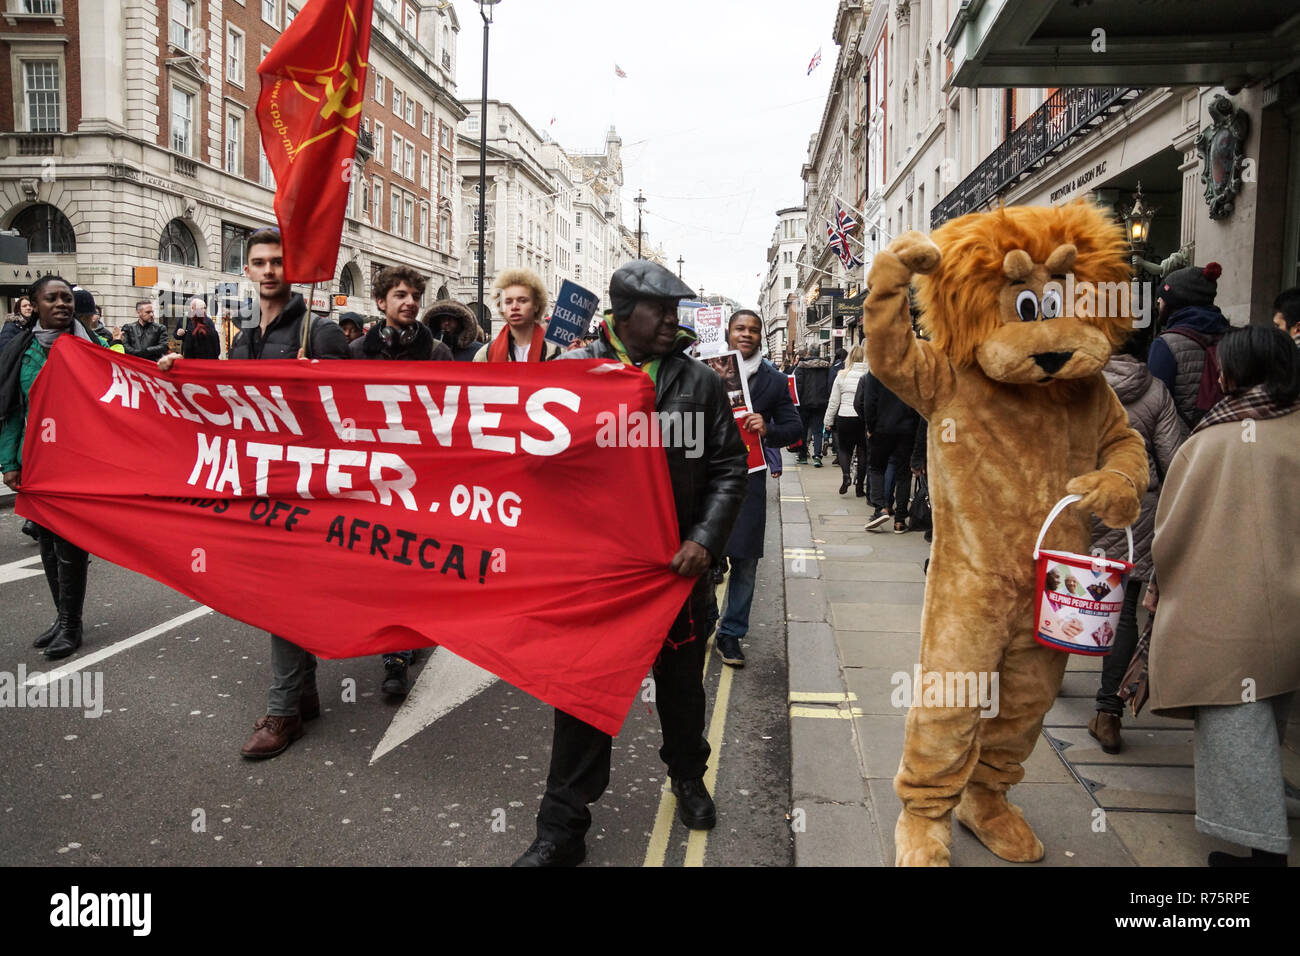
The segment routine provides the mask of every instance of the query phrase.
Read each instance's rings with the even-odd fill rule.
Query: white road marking
[[[0,585],[44,574],[40,554],[28,558],[0,565]],[[35,568],[28,567],[35,564]]]
[[[200,606],[154,627],[85,656],[49,672],[35,674],[27,680],[26,685],[46,684],[106,659],[112,656],[212,612],[208,606]]]
[[[385,734],[372,755],[370,764],[423,730],[440,718],[484,691],[499,679],[493,674],[459,657],[442,647],[437,647],[427,661],[413,687],[393,718]]]

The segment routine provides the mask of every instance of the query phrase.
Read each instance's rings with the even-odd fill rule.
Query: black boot
[[[1257,848],[1251,848],[1251,857],[1241,857],[1221,851],[1212,851],[1208,856],[1208,865],[1215,868],[1224,867],[1287,867],[1287,855],[1263,851]]]
[[[54,537],[52,533],[38,526],[39,535],[37,539],[40,545],[40,551],[46,578],[51,594],[56,613],[55,622],[34,640],[32,647],[39,649],[47,647],[58,631],[59,583],[58,565],[54,547]]]
[[[41,527],[30,519],[26,519],[21,528],[22,533],[39,542]]]
[[[87,583],[88,554],[64,539],[55,536],[54,546],[59,568],[59,611],[58,628],[45,652],[46,660],[56,660],[69,656],[82,645],[82,613]]]

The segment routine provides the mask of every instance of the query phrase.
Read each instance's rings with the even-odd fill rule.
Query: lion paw
[[[914,273],[927,274],[933,271],[940,264],[941,252],[937,245],[923,233],[915,230],[908,230],[891,242],[886,249],[891,252]]]
[[[941,867],[950,865],[951,813],[946,813],[937,820],[910,813],[905,809],[901,812],[896,824],[895,835],[896,859],[894,864],[898,867]]]
[[[1131,480],[1116,471],[1094,471],[1073,478],[1066,485],[1066,493],[1081,495],[1083,500],[1075,504],[1077,508],[1094,513],[1107,527],[1122,528],[1131,525],[1140,516],[1141,498]]]
[[[1045,854],[1044,846],[1027,823],[1021,810],[1007,801],[1005,794],[974,784],[969,783],[955,812],[958,822],[972,832],[981,843],[995,855],[1010,862],[1029,863],[1041,861]]]

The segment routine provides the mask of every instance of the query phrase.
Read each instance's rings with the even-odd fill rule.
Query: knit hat
[[[92,294],[89,291],[79,287],[74,287],[73,291],[74,301],[74,315],[78,316],[94,314],[96,311],[96,304]]]
[[[1204,267],[1192,266],[1174,271],[1165,278],[1158,296],[1166,301],[1167,314],[1187,306],[1212,306],[1217,293],[1217,281],[1222,272],[1222,267],[1216,262],[1210,262]]]

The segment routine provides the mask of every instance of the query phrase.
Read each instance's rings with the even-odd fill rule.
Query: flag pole
[[[304,358],[310,358],[309,349],[309,339],[312,314],[311,308],[314,297],[314,291],[316,287],[316,281],[311,284],[306,306],[307,306],[303,324],[302,352]]]

